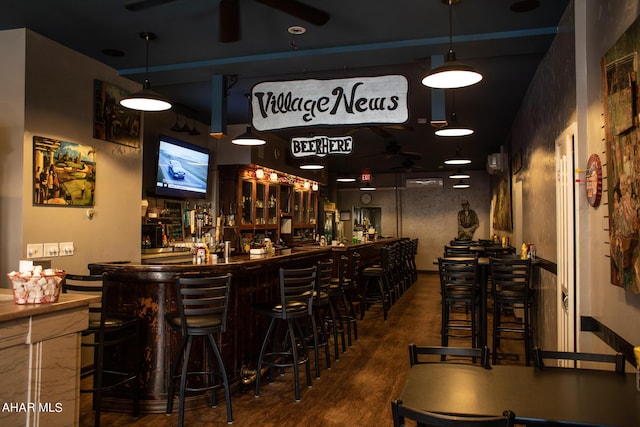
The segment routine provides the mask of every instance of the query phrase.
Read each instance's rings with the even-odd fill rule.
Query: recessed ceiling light
[[[295,25],[294,26],[290,26],[287,31],[288,31],[289,34],[296,35],[300,35],[305,33],[306,32],[306,28],[301,26]]]

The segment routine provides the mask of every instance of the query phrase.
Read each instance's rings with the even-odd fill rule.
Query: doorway
[[[559,351],[576,351],[576,324],[575,253],[575,169],[574,148],[576,144],[576,124],[574,123],[565,130],[556,140],[556,185],[557,227],[557,286],[556,290],[557,308],[557,326],[558,340],[557,345]]]

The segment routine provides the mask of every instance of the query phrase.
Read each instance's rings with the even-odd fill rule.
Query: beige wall
[[[578,63],[578,112],[579,158],[584,165],[590,153],[598,153],[606,163],[602,114],[603,110],[603,99],[600,61],[603,56],[624,32],[640,15],[640,0],[593,0],[586,2],[576,1],[576,39]],[[610,271],[607,222],[608,211],[606,192],[603,196],[604,202],[598,209],[589,208],[583,196],[580,201],[579,220],[585,225],[579,236],[578,245],[586,250],[579,259],[581,314],[594,317],[633,344],[640,345],[640,328],[637,323],[640,316],[640,295],[632,294],[619,287],[610,284]],[[581,348],[599,350],[605,345],[590,334],[580,334],[579,341]]]
[[[132,91],[140,89],[138,84],[117,76],[116,71],[37,34],[26,30],[0,32],[0,52],[4,58],[0,81],[2,86],[2,118],[3,122],[1,137],[3,154],[1,158],[3,175],[0,202],[2,237],[2,272],[18,269],[18,260],[26,258],[27,243],[74,242],[76,251],[73,256],[51,258],[54,267],[77,273],[86,273],[89,262],[116,260],[140,260],[139,239],[131,237],[139,236],[142,163],[141,150],[99,140],[93,138],[93,79],[100,79]],[[33,136],[42,136],[95,147],[97,152],[95,217],[91,221],[87,217],[85,207],[48,207],[32,205],[32,164]]]
[[[0,254],[0,273],[6,273],[17,267],[17,260],[20,255],[23,225],[22,221],[23,161],[23,136],[25,108],[24,92],[25,82],[25,31],[21,30],[0,31],[0,56],[3,60],[0,69],[0,200],[0,235],[2,239]],[[7,279],[0,279],[0,286],[5,287],[9,285]]]
[[[439,189],[427,189],[405,188],[404,175],[376,176],[376,182],[397,182],[399,187],[381,185],[374,193],[370,207],[382,207],[382,227],[381,234],[385,236],[419,238],[418,255],[416,261],[418,269],[424,271],[438,271],[433,261],[443,254],[444,245],[457,236],[457,213],[461,208],[460,204],[463,199],[468,200],[472,209],[478,214],[480,226],[475,233],[474,238],[489,238],[491,231],[490,206],[490,175],[486,172],[471,172],[471,188],[459,190],[452,189],[453,181],[443,173],[428,173],[412,177],[443,177],[443,187]],[[354,207],[362,206],[360,199],[360,191],[356,189],[338,189],[337,204],[338,210],[350,210]],[[353,221],[345,222],[345,236],[351,236],[350,230]]]

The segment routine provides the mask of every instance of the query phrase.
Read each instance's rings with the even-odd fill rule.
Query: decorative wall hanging
[[[597,154],[592,154],[588,160],[586,170],[586,194],[588,203],[594,207],[598,207],[600,203],[602,192],[602,166],[600,158]]]
[[[636,195],[640,186],[640,156],[637,151],[640,134],[638,123],[637,53],[640,46],[640,21],[636,20],[602,58],[602,71],[607,169],[607,191],[609,215],[609,232],[611,271],[611,283],[635,294],[640,294],[640,221],[638,220],[640,212],[640,201]]]
[[[344,125],[384,123],[389,124],[405,123],[408,119],[408,81],[404,76],[398,75],[326,80],[317,80],[313,79],[292,81],[264,82],[256,84],[251,91],[252,127],[260,131],[321,125]]]
[[[93,137],[99,139],[111,142],[136,148],[140,148],[140,133],[141,115],[140,111],[125,108],[120,105],[120,100],[130,93],[114,85],[96,79],[94,82],[94,114]]]
[[[33,136],[33,204],[51,206],[94,206],[95,192],[96,152],[94,147],[86,146],[39,136]]]

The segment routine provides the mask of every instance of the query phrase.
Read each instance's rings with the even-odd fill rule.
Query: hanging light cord
[[[145,33],[144,36],[146,49],[145,68],[145,82],[149,83],[149,70],[148,72],[149,66],[148,67],[149,62],[149,42],[150,38],[149,33]]]
[[[449,8],[449,31],[450,51],[453,51],[452,38],[452,8],[453,0],[448,0]]]

